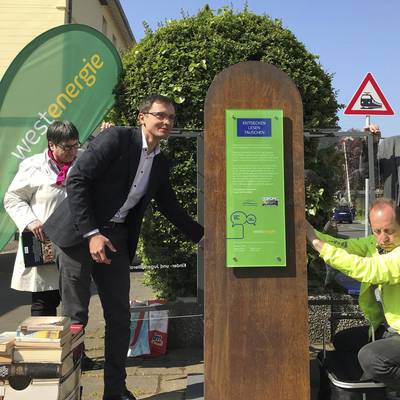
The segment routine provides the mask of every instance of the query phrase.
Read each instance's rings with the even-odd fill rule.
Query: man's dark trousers
[[[364,373],[364,378],[368,379],[372,379],[383,383],[390,388],[400,392],[400,335],[396,332],[389,330],[382,323],[375,332],[375,341],[371,342],[368,334],[369,326],[364,326],[354,327],[338,332],[333,339],[333,343],[336,350],[350,352],[357,352],[359,361]]]
[[[88,321],[88,307],[90,299],[90,285],[92,276],[96,285],[104,312],[105,326],[105,338],[104,395],[108,396],[117,395],[124,392],[126,374],[125,365],[130,336],[130,322],[129,295],[130,283],[128,241],[128,231],[125,224],[116,224],[110,223],[108,228],[101,228],[101,233],[108,237],[118,252],[110,254],[111,264],[100,264],[93,261],[89,252],[87,240],[73,247],[57,249],[57,262],[60,267],[60,288],[62,298],[67,298],[69,302],[63,302],[63,315],[69,316],[73,323],[86,325]]]

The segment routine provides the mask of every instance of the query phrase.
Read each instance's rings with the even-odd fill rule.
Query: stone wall
[[[357,299],[349,295],[343,294],[330,294],[324,295],[309,296],[308,301],[309,323],[309,339],[312,344],[322,343],[325,329],[326,341],[330,342],[334,334],[339,331],[353,326],[366,325],[367,323],[359,308]]]
[[[309,334],[310,344],[318,344],[323,342],[324,328],[327,342],[330,342],[332,334],[349,327],[368,324],[363,317],[358,305],[357,299],[349,295],[343,294],[327,294],[321,295],[309,296],[308,300],[309,308]],[[169,324],[168,349],[185,348],[203,348],[203,309],[194,301],[190,302],[183,302],[171,303],[169,310]]]

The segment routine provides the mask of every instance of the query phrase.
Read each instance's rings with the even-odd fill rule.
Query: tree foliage
[[[264,15],[257,15],[245,8],[242,12],[234,12],[231,7],[225,7],[214,12],[206,5],[196,16],[184,16],[178,20],[167,21],[153,32],[147,27],[144,38],[124,56],[125,72],[117,91],[117,103],[113,114],[115,122],[122,124],[135,125],[138,105],[141,99],[147,95],[157,93],[172,97],[177,105],[177,126],[188,129],[201,129],[203,125],[203,106],[206,93],[214,77],[226,67],[243,61],[256,60],[272,64],[284,71],[290,76],[298,87],[303,100],[305,128],[336,127],[338,105],[335,92],[332,87],[332,75],[323,70],[316,55],[311,54],[289,29],[283,28],[281,20],[274,20]],[[149,273],[148,278],[162,296],[171,296],[179,290],[180,294],[192,294],[195,287],[194,276],[194,247],[186,243],[176,231],[154,208],[147,217],[143,229],[143,250],[150,264],[175,264],[174,260],[187,262],[188,266],[185,271],[155,270]],[[196,178],[195,165],[195,141],[184,139],[180,140],[172,139],[167,147],[172,163],[172,183],[177,189],[178,198],[191,215],[195,215],[195,190],[193,184]],[[162,248],[154,252],[156,245]]]

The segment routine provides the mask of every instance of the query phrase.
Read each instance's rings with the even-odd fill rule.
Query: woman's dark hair
[[[49,126],[47,130],[47,140],[55,144],[58,144],[72,140],[79,140],[79,133],[77,129],[72,122],[68,121],[64,121],[54,120]]]

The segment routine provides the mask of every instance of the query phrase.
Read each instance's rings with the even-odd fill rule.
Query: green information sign
[[[283,110],[274,110],[232,109],[226,111],[226,207],[227,263],[227,267],[286,267],[285,206],[283,124]]]

